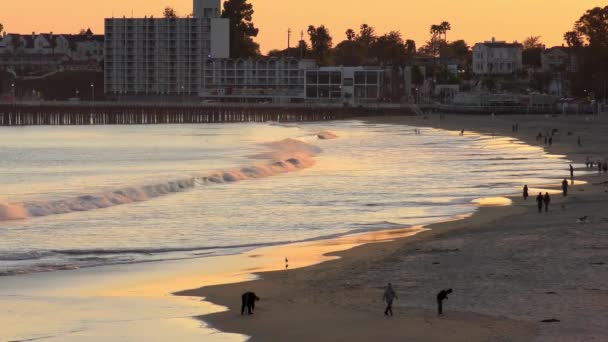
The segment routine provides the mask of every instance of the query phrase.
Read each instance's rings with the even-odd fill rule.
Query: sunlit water
[[[529,146],[510,138],[494,138],[474,134],[463,137],[443,130],[427,129],[417,136],[412,127],[368,124],[357,122],[340,122],[331,124],[288,126],[253,124],[182,126],[77,127],[42,127],[2,129],[0,136],[0,186],[5,207],[29,202],[31,214],[25,219],[0,221],[0,275],[166,259],[199,257],[241,252],[252,247],[329,237],[349,233],[428,223],[471,212],[475,209],[473,200],[515,193],[523,185],[553,182],[567,174],[567,163],[564,159],[547,158],[542,149]],[[263,178],[219,184],[199,180],[216,172],[272,162],[252,157],[273,149],[263,143],[279,141],[293,138],[321,148],[314,166]],[[123,204],[100,209],[83,206],[54,213],[39,209],[50,203],[68,202],[118,190],[138,189],[198,178],[184,186]],[[319,140],[316,133],[327,129],[338,135],[337,139]]]
[[[167,297],[168,292],[231,279],[223,273],[253,266],[229,256],[259,247],[340,236],[345,234],[427,224],[472,213],[480,205],[508,205],[502,196],[519,193],[524,183],[533,186],[556,184],[568,174],[568,161],[511,138],[485,136],[473,133],[460,137],[458,133],[426,128],[417,136],[413,127],[369,124],[357,121],[314,124],[283,125],[253,124],[168,126],[0,128],[0,275],[1,321],[6,328],[0,332],[0,340],[46,339],[50,341],[87,340],[206,341],[243,340],[241,336],[221,334],[188,317],[218,310],[196,299]],[[165,284],[159,289],[127,290],[121,284],[131,279],[138,284]],[[327,140],[317,138],[320,131],[332,131],[338,138]],[[99,291],[115,286],[121,290],[116,295]],[[282,147],[280,156],[267,153]],[[284,162],[277,166],[270,156]],[[186,277],[188,281],[167,281]],[[188,278],[191,269],[196,278]]]

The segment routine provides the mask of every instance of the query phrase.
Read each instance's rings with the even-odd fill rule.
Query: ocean
[[[456,132],[427,128],[416,134],[414,127],[372,124],[358,121],[307,124],[247,124],[59,127],[0,128],[0,275],[7,276],[30,273],[166,260],[197,258],[239,253],[259,247],[335,237],[354,233],[428,224],[475,212],[478,199],[517,194],[525,184],[555,183],[567,174],[568,161],[508,137],[491,137],[471,132],[462,137]]]

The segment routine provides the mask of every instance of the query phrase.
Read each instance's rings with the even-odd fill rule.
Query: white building
[[[0,38],[0,67],[7,67],[15,69],[37,69],[45,71],[79,69],[93,69],[100,70],[100,63],[103,59],[104,35],[95,35],[88,30],[82,34],[73,35],[69,34],[38,33],[33,32],[31,35],[7,34]]]
[[[204,88],[203,78],[206,61],[210,58],[229,58],[229,20],[220,18],[220,0],[193,0],[194,10],[192,18],[113,18],[105,20],[105,93],[118,95],[123,94],[133,95],[144,94],[173,94],[198,95]]]
[[[382,97],[385,71],[379,67],[323,67],[305,71],[305,97],[307,102],[336,102],[347,103],[352,105],[378,102]]]
[[[199,95],[206,99],[247,101],[254,102],[265,101],[288,103],[303,102],[304,94],[304,74],[307,69],[312,69],[317,67],[314,60],[301,60],[293,58],[251,58],[247,59],[208,59],[205,66],[204,75],[204,88]]]
[[[541,65],[543,71],[556,72],[576,72],[577,68],[577,60],[575,52],[573,48],[557,46],[544,50],[541,55]]]
[[[483,43],[477,43],[473,48],[473,73],[477,75],[510,75],[522,70],[523,66],[522,59],[523,46],[518,43],[507,43],[503,41],[496,41],[493,37],[492,41],[487,41]]]

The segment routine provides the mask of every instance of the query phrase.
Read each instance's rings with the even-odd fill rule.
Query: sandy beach
[[[588,183],[571,188],[571,196],[554,195],[549,213],[538,214],[534,199],[514,198],[511,206],[484,206],[469,218],[429,226],[429,230],[413,236],[379,244],[368,244],[337,253],[339,259],[296,270],[261,273],[258,280],[186,291],[180,294],[203,297],[230,310],[199,318],[220,330],[252,336],[252,341],[368,341],[374,339],[394,341],[604,341],[608,336],[608,326],[605,321],[608,314],[608,215],[605,211],[608,198],[608,175],[594,173],[583,178]],[[566,155],[583,171],[586,157],[605,160],[608,156],[608,120],[581,116],[556,117],[538,116],[505,116],[499,117],[446,115],[442,120],[437,114],[424,117],[397,117],[368,119],[372,122],[413,125],[512,136],[532,145],[543,145],[535,140],[538,133],[557,129],[552,146],[547,148],[549,153]],[[387,282],[392,282],[399,297],[394,306],[395,316],[389,319],[383,316],[382,292]],[[240,293],[253,290],[262,298],[253,316],[240,316]],[[446,315],[437,318],[435,296],[443,288],[453,288],[454,292],[445,304]],[[519,132],[512,132],[513,123],[519,123]],[[586,215],[586,223],[577,222]],[[569,171],[564,169],[564,177],[569,177]],[[576,143],[580,135],[582,147]]]

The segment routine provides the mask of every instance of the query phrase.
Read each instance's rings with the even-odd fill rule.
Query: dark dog
[[[253,292],[247,292],[242,295],[242,302],[241,315],[244,315],[245,309],[246,307],[247,309],[249,315],[253,314],[255,307],[255,302],[260,300],[260,298]]]

